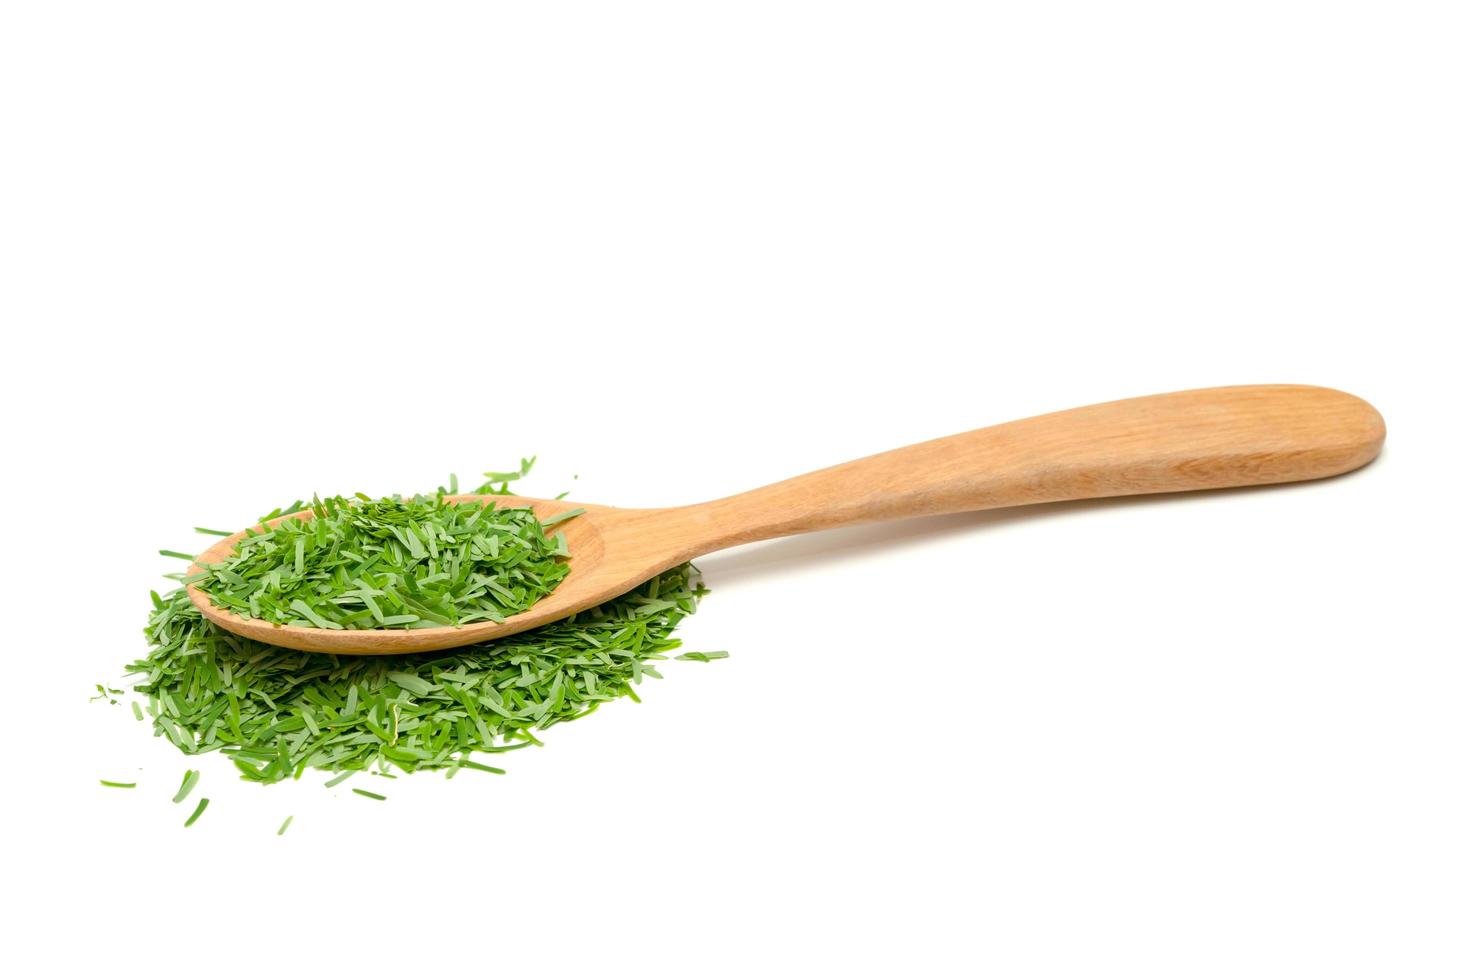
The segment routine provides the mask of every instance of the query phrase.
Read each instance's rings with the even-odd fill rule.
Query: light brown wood
[[[1369,403],[1343,392],[1311,386],[1267,385],[1193,390],[1106,403],[1020,420],[917,444],[825,469],[741,494],[687,507],[630,509],[519,497],[451,498],[534,508],[542,519],[581,505],[588,512],[563,524],[571,553],[571,572],[551,596],[503,623],[413,630],[332,630],[282,626],[243,618],[215,606],[195,587],[188,588],[192,600],[210,620],[235,633],[285,647],[330,653],[389,654],[437,650],[519,632],[595,606],[684,561],[731,546],[781,536],[871,522],[1046,502],[1293,482],[1332,476],[1361,467],[1377,456],[1386,435],[1382,418]],[[243,533],[222,540],[195,560],[202,564],[223,560]]]

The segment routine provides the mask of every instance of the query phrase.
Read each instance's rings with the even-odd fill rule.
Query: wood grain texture
[[[563,524],[571,553],[571,573],[548,598],[504,622],[415,630],[324,630],[247,620],[215,606],[193,585],[190,598],[214,622],[241,635],[291,648],[334,653],[389,654],[442,649],[522,631],[599,604],[684,561],[730,546],[781,536],[871,522],[1047,502],[1293,482],[1333,476],[1361,467],[1377,456],[1386,435],[1382,417],[1365,400],[1331,389],[1292,384],[1202,389],[1116,401],[1029,418],[925,442],[835,466],[741,494],[683,508],[629,509],[518,497],[450,498],[533,508],[542,519],[580,505],[588,512]],[[230,554],[243,531],[199,556],[191,573]]]

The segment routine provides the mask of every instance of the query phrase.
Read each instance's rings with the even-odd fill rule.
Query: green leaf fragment
[[[200,771],[190,769],[186,769],[180,787],[174,796],[172,801],[176,804],[182,802],[189,794],[193,789],[199,780],[200,776]]]
[[[386,679],[419,696],[427,696],[436,689],[435,685],[414,674],[398,671],[390,671],[385,674]]]
[[[472,769],[497,774],[505,774],[507,770],[482,764],[469,760],[464,760],[459,763],[459,767]]]
[[[569,573],[566,537],[547,534],[547,527],[579,513],[571,510],[542,525],[528,507],[488,508],[478,501],[450,502],[439,496],[313,499],[312,520],[286,518],[273,528],[246,534],[229,557],[200,573],[199,586],[217,606],[280,624],[336,629],[415,628],[502,620],[544,599]]]
[[[429,655],[358,657],[303,653],[235,636],[203,618],[182,587],[151,599],[147,655],[129,666],[137,693],[148,698],[154,731],[189,754],[217,751],[229,756],[245,780],[272,783],[315,769],[335,773],[325,785],[334,787],[358,771],[475,769],[498,774],[503,771],[468,759],[473,753],[499,753],[541,744],[536,732],[587,715],[606,702],[635,696],[634,687],[679,646],[672,633],[706,593],[692,567],[684,564],[598,607],[535,630]],[[558,545],[526,508],[489,509],[472,504],[444,513],[433,497],[404,501],[314,499],[312,520],[287,519],[280,541],[260,532],[244,538],[227,576],[208,573],[206,587],[249,608],[252,597],[261,619],[352,629],[394,624],[414,628],[447,620],[500,619],[554,587],[568,566],[553,553]],[[330,533],[332,521],[365,518],[350,543]],[[474,490],[478,495],[507,493],[503,480]],[[424,556],[415,560],[411,542],[417,542]],[[295,568],[299,540],[302,574]]]
[[[210,801],[209,798],[201,798],[198,804],[184,825],[186,828],[192,826],[207,807]]]
[[[482,474],[490,483],[507,483],[523,478],[530,472],[536,460],[534,456],[528,459],[522,459],[520,467],[517,471],[503,472],[488,471]],[[491,492],[486,485],[473,492],[479,494]]]
[[[344,627],[339,623],[324,619],[317,611],[313,609],[300,599],[290,601],[289,608],[306,618],[310,623],[318,628],[340,630]]]
[[[542,522],[542,527],[547,528],[586,513],[586,508],[575,508],[575,509],[562,513]]]

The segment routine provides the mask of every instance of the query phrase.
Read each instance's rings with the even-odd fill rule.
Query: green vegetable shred
[[[359,771],[470,769],[497,774],[504,770],[471,760],[471,753],[501,753],[540,744],[535,732],[587,715],[608,701],[637,696],[635,688],[681,645],[672,633],[706,592],[690,564],[657,576],[620,597],[561,621],[496,640],[425,655],[358,657],[298,652],[235,636],[202,617],[182,587],[153,599],[145,633],[151,649],[129,667],[156,733],[190,756],[216,750],[228,755],[245,779],[268,783],[300,776],[307,768],[337,772],[328,787]],[[230,560],[213,567],[202,584],[217,603],[270,621],[335,628],[442,625],[508,616],[546,595],[566,573],[563,545],[544,528],[575,516],[572,511],[541,524],[528,509],[493,509],[445,502],[443,488],[433,497],[316,501],[314,521],[288,520],[271,532],[251,536]],[[507,494],[509,481],[524,475],[532,461],[523,461],[520,472],[492,474],[476,494]],[[199,779],[190,769],[174,800],[184,800]],[[680,659],[715,660],[725,653],[682,654]]]
[[[580,515],[581,509],[568,511],[541,523],[530,508],[489,508],[477,502],[451,502],[442,493],[431,497],[314,499],[310,519],[290,515],[273,527],[247,533],[227,560],[207,566],[196,582],[215,604],[242,616],[288,625],[330,629],[425,628],[504,620],[547,596],[568,573],[566,539],[559,533],[548,537],[547,528]]]
[[[179,789],[173,798],[174,803],[182,802],[194,788],[198,781],[201,773],[197,770],[187,769],[183,778]]]
[[[184,826],[189,827],[193,825],[206,809],[210,801],[209,798],[201,798],[195,809],[190,816],[185,822]]]

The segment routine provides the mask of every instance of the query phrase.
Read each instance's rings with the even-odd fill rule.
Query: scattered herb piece
[[[102,786],[116,788],[127,788],[131,789],[136,787],[136,782],[123,782],[111,781],[103,779],[99,781]]]
[[[293,815],[287,817],[280,826],[277,832],[278,836],[283,835],[287,831],[293,820]]]
[[[675,659],[684,661],[709,662],[716,660],[728,658],[729,656],[728,651],[713,651],[709,652],[690,652],[678,655]]]
[[[467,768],[497,774],[505,774],[507,770],[482,764],[469,760],[463,760],[458,765],[459,768]]]
[[[198,804],[184,825],[186,828],[192,826],[207,807],[210,801],[209,798],[201,798]]]
[[[200,771],[189,769],[186,770],[179,789],[174,796],[172,801],[177,804],[183,801],[193,789],[199,780],[200,776]]]
[[[387,797],[383,795],[359,788],[353,787],[352,792],[365,797],[383,802]]]
[[[131,702],[131,708],[134,715],[137,720],[141,721],[145,719],[142,709],[138,702]]]
[[[520,467],[517,471],[505,472],[487,471],[482,474],[488,482],[485,486],[473,492],[477,494],[496,492],[492,489],[487,489],[490,484],[502,484],[498,492],[505,493],[507,484],[527,476],[533,467],[537,457],[533,456],[528,459],[522,458]]]
[[[579,507],[557,515],[541,523],[543,527],[548,528],[554,525],[586,513],[586,509]]]

